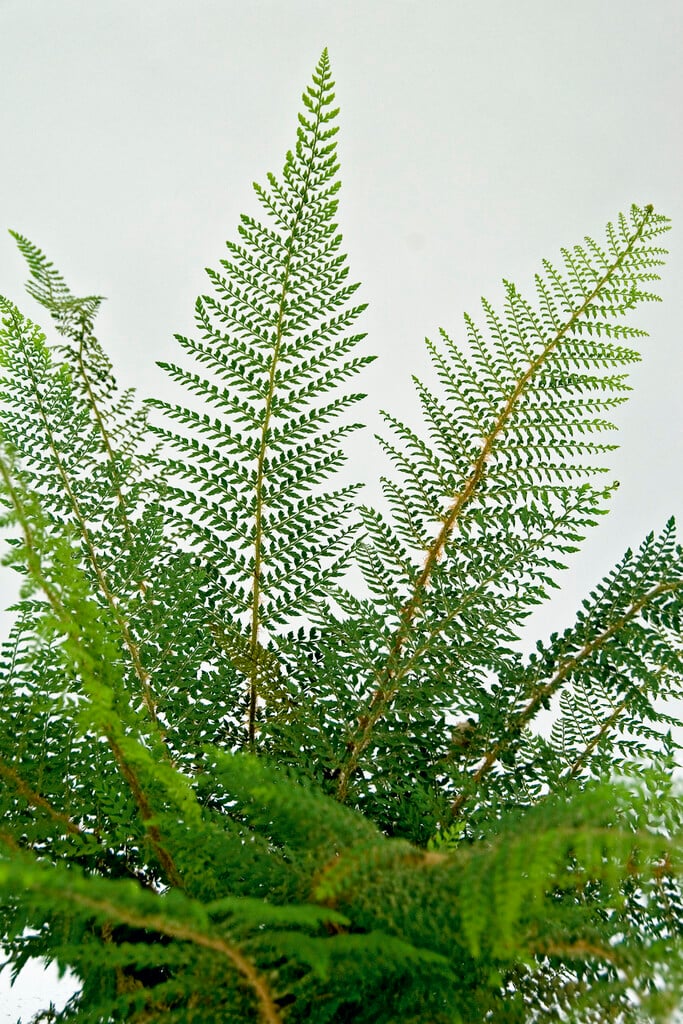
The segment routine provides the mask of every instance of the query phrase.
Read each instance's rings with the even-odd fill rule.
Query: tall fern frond
[[[195,309],[201,340],[175,336],[186,353],[214,375],[212,380],[171,363],[159,363],[172,378],[218,412],[214,416],[156,400],[149,403],[186,429],[184,434],[156,426],[155,433],[179,453],[163,463],[166,472],[184,482],[170,487],[178,522],[220,576],[223,621],[218,623],[227,653],[247,677],[249,692],[248,734],[251,746],[255,742],[257,699],[266,690],[268,674],[263,656],[268,631],[281,627],[326,593],[348,564],[355,527],[345,525],[359,487],[353,485],[322,493],[319,485],[347,459],[339,445],[359,424],[328,425],[365,397],[355,393],[320,401],[373,360],[371,356],[351,356],[362,335],[346,333],[366,306],[348,305],[358,286],[350,283],[335,219],[339,187],[333,83],[325,50],[303,98],[295,150],[288,152],[280,181],[270,173],[267,187],[253,185],[271,225],[243,216],[239,227],[240,243],[227,242],[230,258],[221,260],[222,271],[207,270],[215,294],[198,297]]]
[[[515,640],[518,626],[555,583],[554,576],[603,509],[611,488],[595,486],[591,478],[607,471],[602,459],[615,446],[599,441],[599,434],[614,427],[606,417],[626,396],[625,368],[640,356],[624,343],[646,334],[622,320],[638,303],[658,299],[649,289],[666,252],[655,243],[669,222],[650,208],[636,208],[609,227],[603,248],[591,240],[564,252],[565,274],[545,260],[543,275],[536,276],[537,306],[533,306],[507,281],[503,315],[482,300],[489,338],[466,316],[468,356],[442,331],[442,346],[426,342],[445,395],[443,400],[416,381],[429,433],[428,443],[394,417],[385,414],[398,441],[382,443],[404,479],[400,487],[385,481],[385,492],[393,513],[393,525],[371,509],[362,510],[368,541],[359,554],[360,565],[392,633],[368,631],[357,664],[373,663],[339,769],[338,794],[344,800],[351,780],[369,751],[392,741],[385,735],[397,718],[410,730],[400,711],[400,691],[425,692],[424,707],[438,707],[431,724],[443,723],[445,713],[482,719],[495,713],[486,680],[507,670],[513,652],[499,643],[493,653],[488,637]],[[323,613],[320,627],[343,637],[346,626]]]

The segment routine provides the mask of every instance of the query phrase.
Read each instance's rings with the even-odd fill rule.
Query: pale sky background
[[[462,338],[462,312],[478,315],[480,295],[500,303],[502,276],[527,289],[543,256],[559,262],[559,248],[591,235],[600,243],[605,223],[632,204],[652,203],[675,222],[664,242],[672,252],[661,287],[664,303],[644,308],[637,321],[649,330],[644,362],[633,372],[634,397],[617,413],[622,447],[612,460],[620,486],[609,513],[565,574],[563,595],[536,616],[531,630],[540,635],[567,625],[578,602],[624,552],[683,508],[680,462],[682,431],[683,218],[681,102],[683,98],[683,3],[679,0],[450,0],[0,0],[0,291],[43,324],[46,319],[22,289],[26,270],[6,228],[22,232],[49,255],[76,293],[107,295],[96,332],[113,359],[121,383],[138,386],[141,396],[172,393],[155,360],[180,356],[172,333],[193,333],[193,300],[209,286],[203,267],[217,266],[242,212],[261,214],[249,184],[281,169],[285,151],[293,145],[300,100],[324,46],[328,46],[341,110],[339,144],[342,183],[339,216],[352,279],[364,282],[357,299],[371,303],[362,326],[367,350],[381,357],[354,386],[369,393],[360,413],[375,431],[381,406],[416,424],[417,411],[410,373],[431,378],[422,338],[442,327]],[[30,968],[8,995],[6,974],[0,975],[0,1024],[23,1022],[52,996],[61,1003],[69,992]],[[378,474],[386,469],[369,431],[353,448],[355,476],[369,483],[364,500],[376,500]],[[6,570],[0,578],[0,596],[12,597],[13,580]]]

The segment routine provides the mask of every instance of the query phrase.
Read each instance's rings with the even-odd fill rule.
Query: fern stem
[[[480,453],[462,490],[455,498],[444,518],[438,534],[428,549],[423,568],[414,586],[412,596],[401,612],[400,622],[394,637],[379,685],[372,696],[368,712],[361,717],[363,723],[347,746],[348,755],[340,770],[336,797],[343,803],[347,798],[349,781],[370,741],[375,724],[387,711],[399,688],[399,681],[406,672],[396,665],[421,605],[423,593],[429,584],[434,568],[442,555],[460,514],[475,496],[486,472],[486,464],[530,382],[552,353],[598,295],[642,236],[654,209],[651,205],[646,207],[643,220],[620,255],[597,282],[594,288],[518,380],[504,407],[498,416],[492,429],[483,442]]]
[[[528,951],[534,955],[550,956],[562,958],[576,959],[582,961],[589,957],[607,961],[620,966],[624,963],[622,958],[618,957],[614,950],[607,948],[585,940],[580,940],[565,943],[557,940],[547,940],[536,946],[532,946]]]
[[[93,832],[87,832],[79,826],[67,815],[59,811],[43,796],[29,785],[12,766],[0,758],[0,775],[13,785],[18,794],[31,806],[36,810],[43,811],[57,824],[63,827],[64,831],[71,835],[86,838],[91,842],[95,839],[100,845],[103,857],[107,851],[97,830]],[[143,877],[126,864],[125,869],[131,878],[144,887],[155,891],[150,881]],[[1,838],[10,845],[16,846],[8,834],[2,833]]]
[[[630,695],[615,706],[613,711],[602,723],[598,730],[581,752],[567,768],[562,775],[566,778],[571,778],[581,769],[605,736],[614,725],[622,713],[630,704],[632,699]],[[648,687],[648,682],[644,682],[636,691],[642,695]],[[665,671],[661,667],[656,676],[661,677]]]
[[[12,784],[21,797],[25,799],[30,806],[43,811],[54,821],[63,827],[68,834],[80,836],[86,835],[82,829],[77,825],[66,815],[56,809],[39,793],[32,788],[19,774],[12,766],[0,758],[0,775]]]
[[[501,575],[509,572],[514,561],[498,563],[490,576],[480,579],[476,587],[463,594],[459,602],[438,620],[431,625],[420,644],[415,647],[410,656],[402,663],[400,671],[395,678],[402,678],[410,671],[415,663],[419,661],[422,656],[430,651],[434,642],[443,632],[450,623],[467,610],[468,606],[480,596],[487,586],[493,582]],[[557,521],[550,520],[546,529],[538,537],[534,543],[537,547],[548,538],[552,538],[557,527]],[[375,677],[380,682],[382,673],[375,669]],[[515,559],[524,555],[519,553],[514,554]]]
[[[115,757],[120,770],[129,787],[139,809],[145,828],[158,859],[170,884],[176,888],[183,890],[184,886],[183,880],[171,854],[165,847],[158,827],[153,823],[154,813],[138,777],[109,729],[105,729],[104,734]]]
[[[121,488],[120,480],[116,466],[111,441],[98,405],[85,364],[83,357],[83,351],[85,343],[85,322],[82,320],[78,351],[78,365],[86,387],[90,407],[95,417],[107,454],[111,468],[113,482],[121,515],[121,519],[127,539],[132,546],[133,543],[133,535],[126,511],[126,507]]]
[[[261,435],[261,440],[257,465],[255,533],[254,542],[254,564],[252,576],[252,608],[250,638],[250,667],[249,690],[248,735],[249,748],[253,753],[255,749],[255,731],[259,675],[259,648],[261,571],[263,535],[263,488],[265,455],[275,384],[275,374],[282,335],[282,323],[284,304],[291,259],[291,245],[288,253],[279,303],[275,346],[270,368],[266,405]]]
[[[275,343],[270,368],[257,466],[254,550],[254,563],[252,575],[252,599],[250,639],[249,705],[248,716],[248,742],[250,751],[255,752],[256,719],[261,649],[259,638],[260,625],[261,571],[263,556],[263,499],[264,467],[275,386],[275,377],[282,339],[285,300],[290,272],[294,240],[303,215],[305,199],[318,140],[322,105],[318,103],[312,146],[306,169],[306,174],[302,188],[302,195],[289,236],[282,284],[278,306]]]
[[[665,582],[656,587],[629,608],[627,612],[593,640],[585,645],[578,653],[564,662],[559,668],[551,680],[543,686],[539,687],[522,710],[514,718],[513,726],[514,734],[517,734],[530,722],[541,707],[560,687],[569,673],[599,648],[643,609],[648,604],[660,594],[680,589],[681,584],[674,582]],[[498,760],[500,756],[513,742],[514,736],[509,733],[508,737],[502,739],[492,746],[485,756],[482,763],[472,777],[475,787]],[[457,815],[470,795],[463,792],[459,794],[453,802],[450,809],[453,816]]]
[[[236,969],[246,980],[256,994],[259,1001],[262,1020],[267,1024],[281,1024],[281,1017],[266,983],[254,966],[241,951],[218,936],[208,935],[189,926],[167,920],[161,915],[147,915],[123,908],[107,900],[89,897],[81,893],[71,891],[67,894],[69,900],[131,927],[152,931],[220,953],[231,962]]]

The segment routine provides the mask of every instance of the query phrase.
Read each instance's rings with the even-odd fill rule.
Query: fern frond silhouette
[[[34,956],[72,969],[81,986],[63,1009],[45,1011],[54,1022],[341,1024],[666,1022],[683,997],[681,850],[683,806],[672,776],[679,750],[673,701],[683,696],[682,555],[672,519],[625,556],[585,599],[573,622],[522,656],[518,641],[527,617],[559,584],[560,572],[609,506],[611,436],[644,331],[627,322],[632,310],[655,295],[668,220],[648,205],[619,216],[604,238],[562,250],[563,270],[544,260],[533,303],[505,281],[503,310],[482,299],[483,322],[466,315],[463,340],[427,341],[439,387],[414,379],[424,416],[423,434],[387,410],[385,511],[358,503],[361,483],[334,486],[360,394],[348,385],[372,360],[355,328],[365,304],[356,304],[336,219],[339,187],[334,86],[326,50],[303,97],[296,138],[280,176],[254,187],[266,221],[245,216],[196,308],[197,338],[175,336],[188,364],[159,363],[189,395],[185,405],[119,390],[112,363],[93,331],[101,296],[77,297],[40,248],[11,231],[30,272],[27,291],[53,320],[54,342],[9,299],[0,298],[0,492],[7,565],[22,578],[9,634],[0,648],[0,938],[14,975]],[[359,567],[365,592],[352,592],[345,573]],[[547,736],[538,729],[539,714],[551,709],[555,722]]]

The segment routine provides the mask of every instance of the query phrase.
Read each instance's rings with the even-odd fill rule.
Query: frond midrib
[[[429,547],[422,571],[404,608],[378,685],[371,699],[367,715],[363,716],[363,724],[349,745],[349,753],[340,770],[336,797],[342,802],[346,799],[349,781],[369,743],[374,726],[387,710],[396,693],[404,671],[395,667],[401,651],[420,606],[422,596],[460,514],[473,498],[486,471],[486,464],[499,438],[504,432],[518,402],[525,393],[529,384],[560,343],[618,270],[641,237],[653,212],[652,206],[647,206],[640,224],[627,244],[595,284],[582,303],[556,332],[551,340],[522,374],[484,441],[472,471],[462,490],[455,498],[447,514],[443,517],[441,529]]]
[[[300,199],[295,220],[291,227],[278,306],[275,342],[270,367],[257,464],[255,491],[254,563],[252,573],[252,601],[250,631],[250,652],[252,665],[249,682],[248,743],[250,751],[255,751],[255,733],[258,687],[258,676],[259,666],[257,658],[261,620],[260,610],[262,585],[263,532],[265,460],[268,443],[269,425],[273,409],[276,387],[276,374],[286,312],[287,288],[294,250],[293,242],[304,211],[304,200]],[[318,140],[320,124],[320,106],[318,106],[314,135],[301,195],[305,196],[310,179],[312,162]]]

